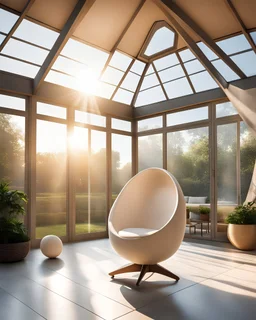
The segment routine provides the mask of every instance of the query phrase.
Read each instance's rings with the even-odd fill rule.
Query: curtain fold
[[[248,89],[249,90],[244,90],[238,87],[231,85],[226,89],[223,90],[236,109],[243,120],[251,130],[256,137],[256,88]],[[255,164],[251,182],[247,195],[245,202],[256,201],[256,160]]]

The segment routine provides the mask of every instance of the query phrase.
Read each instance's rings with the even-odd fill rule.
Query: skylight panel
[[[145,75],[148,75],[154,73],[154,70],[152,65],[151,63]]]
[[[244,35],[239,35],[227,39],[216,42],[216,43],[225,53],[229,55],[235,53],[242,52],[240,51],[251,49],[251,47]]]
[[[59,35],[59,33],[37,24],[25,19],[21,22],[21,23],[18,28],[14,33],[13,36],[14,37],[27,41],[33,44],[41,46],[47,49],[51,49],[53,46]]]
[[[81,83],[78,83],[78,80],[77,80],[73,77],[57,72],[52,70],[50,70],[45,79],[46,82],[48,82],[62,86],[76,90],[78,90],[82,91]]]
[[[198,46],[208,59],[208,60],[212,61],[210,60],[218,59],[218,56],[209,48],[202,42],[200,42],[196,44],[198,45]]]
[[[142,90],[155,86],[159,85],[159,81],[155,73],[144,77],[140,90]]]
[[[126,71],[128,67],[132,60],[130,57],[120,52],[116,51],[115,52],[109,63],[109,65],[114,67],[123,71]]]
[[[141,75],[143,72],[146,64],[138,60],[135,60],[135,61],[132,66],[131,71],[135,72],[136,74]]]
[[[183,62],[185,62],[196,58],[194,54],[189,50],[191,49],[186,49],[181,51],[180,50],[179,55]]]
[[[52,67],[52,69],[53,69],[67,73],[73,76],[75,76],[79,78],[82,73],[86,73],[88,71],[89,73],[89,68],[83,64],[67,58],[65,57],[59,56],[56,60]]]
[[[227,81],[233,81],[241,78],[225,63],[221,60],[219,59],[217,60],[212,62],[212,63],[214,66],[226,80]]]
[[[89,67],[97,74],[99,74],[103,68],[108,58],[109,54],[105,52],[85,44],[80,42],[73,39],[69,39],[67,43],[61,52],[61,55],[74,59],[85,64]]]
[[[4,54],[9,56],[14,57],[31,62],[37,64],[41,66],[49,52],[46,50],[33,46],[14,39],[10,39],[5,46],[2,52]]]
[[[6,37],[7,36],[5,36],[1,34],[0,35],[0,46],[2,42],[3,42]]]
[[[247,77],[252,76],[256,74],[256,55],[253,51],[249,51],[249,52],[242,53],[237,55],[231,56],[231,58],[245,74]]]
[[[138,96],[135,103],[135,107],[137,107],[154,103],[166,100],[165,96],[162,89],[160,85],[159,86],[146,90],[139,92]]]
[[[0,57],[0,70],[6,71],[12,73],[17,74],[28,77],[32,78],[36,78],[35,77],[39,70],[39,67],[29,64],[22,62],[9,58],[1,56]]]
[[[140,76],[137,75],[131,72],[129,72],[125,78],[121,85],[122,88],[133,91],[133,93],[136,89],[140,79]]]
[[[100,82],[98,82],[95,92],[95,95],[99,96],[103,98],[110,99],[116,87],[112,85],[106,83]]]
[[[105,71],[102,77],[101,76],[101,80],[114,85],[118,85],[118,84],[123,76],[125,74],[121,71],[108,66]]]
[[[11,96],[5,95],[0,94],[0,107],[1,107],[18,110],[23,111],[25,111],[25,99]]]
[[[250,34],[255,44],[256,44],[256,31],[252,32]]]
[[[154,64],[157,70],[158,71],[159,71],[166,68],[179,64],[179,61],[175,53],[174,53],[154,61]]]
[[[130,105],[133,97],[133,93],[130,92],[126,90],[124,90],[120,88],[119,88],[116,93],[113,99],[115,101],[129,105]]]
[[[164,70],[164,71],[159,72],[159,75],[162,82],[166,82],[172,80],[185,76],[185,74],[181,66],[179,65],[172,67]]]
[[[18,19],[20,17],[17,15],[2,9],[0,9],[0,31],[4,33],[8,34]]]
[[[168,96],[169,99],[171,99],[187,95],[192,94],[193,92],[187,78],[183,77],[185,78],[183,78],[169,82],[164,84],[164,87]]]
[[[172,48],[174,44],[175,34],[173,31],[166,27],[162,27],[155,32],[148,45],[144,53],[147,56],[151,56],[155,54],[165,50],[169,48]]]
[[[184,65],[189,75],[190,74],[195,73],[206,69],[204,67],[199,61],[199,60],[196,59],[196,60],[191,61],[184,63]]]
[[[216,88],[218,88],[218,86],[217,84],[206,70],[202,72],[198,73],[190,76],[190,78],[197,93],[198,92],[199,92]]]

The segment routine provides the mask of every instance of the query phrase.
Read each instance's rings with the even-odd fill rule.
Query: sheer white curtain
[[[236,108],[241,117],[254,134],[256,136],[256,88],[245,90],[232,85],[229,85],[228,89],[223,89],[225,93],[229,99]],[[247,202],[256,200],[256,160],[255,164],[251,182],[245,202]]]

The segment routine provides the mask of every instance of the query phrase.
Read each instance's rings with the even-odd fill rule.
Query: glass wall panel
[[[138,137],[138,171],[144,170],[144,169],[152,167],[158,167],[162,168],[163,166],[163,143],[162,134],[153,134],[155,135],[151,135]]]
[[[112,201],[114,201],[121,190],[127,182],[128,182],[132,175],[132,137],[118,134],[112,134]]]
[[[120,130],[124,131],[131,132],[131,122],[129,121],[123,120],[112,118],[111,121],[111,125],[112,129]]]
[[[89,164],[90,162],[90,196],[89,219],[89,227],[88,231],[89,233],[106,231],[107,203],[106,202],[106,134],[107,133],[93,130],[91,132],[91,154]]]
[[[199,121],[208,119],[208,107],[200,107],[202,108],[197,108],[189,110],[182,111],[169,114],[167,114],[167,126],[171,126],[188,123],[196,121]]]
[[[39,120],[37,120],[36,155],[36,238],[41,238],[49,234],[53,234],[59,236],[66,236],[66,161],[67,153],[66,149],[67,145],[67,138],[66,125],[62,124]]]
[[[12,189],[24,190],[24,180],[25,158],[25,117],[13,115],[3,114],[0,113],[0,180],[4,180],[10,183],[11,190]]]
[[[254,134],[248,128],[244,122],[241,122],[240,127],[240,167],[241,189],[241,203],[243,203],[246,199],[250,184],[254,168],[256,156],[256,138]]]
[[[75,110],[75,121],[77,122],[94,125],[97,126],[105,127],[106,125],[106,117],[100,115],[89,113],[83,111]]]
[[[225,221],[227,216],[234,208],[237,203],[237,168],[236,164],[237,160],[237,123],[230,123],[230,124],[217,125],[217,232],[224,233],[226,234],[227,227]]]
[[[142,120],[140,120],[136,123],[138,123],[138,132],[154,129],[161,128],[163,127],[163,117],[161,116],[157,116],[159,117],[153,117]]]
[[[72,156],[74,168],[75,186],[76,220],[76,234],[81,234],[88,233],[89,227],[88,221],[89,213],[89,185],[88,150],[88,129],[79,127],[74,127],[74,131],[71,143],[72,147]]]
[[[236,109],[232,104],[231,102],[226,102],[222,103],[216,104],[216,118],[224,117],[228,116],[235,115],[238,113]]]
[[[49,116],[64,119],[66,119],[66,110],[67,112],[66,108],[61,107],[44,103],[38,102],[37,103],[37,113],[40,114]]]
[[[1,107],[18,110],[23,111],[25,111],[25,99],[20,98],[11,96],[5,95],[0,94],[0,107]]]
[[[202,128],[191,129],[174,132],[169,132],[167,135],[167,170],[176,177],[184,193],[187,209],[187,222],[186,233],[205,238],[210,236],[210,174],[209,151],[209,138],[208,127],[204,127]],[[209,212],[202,217],[200,213],[200,207]]]

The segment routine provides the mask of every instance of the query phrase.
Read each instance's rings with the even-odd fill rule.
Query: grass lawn
[[[61,237],[66,235],[66,225],[64,224],[58,224],[60,225],[56,225],[37,227],[36,230],[36,239],[40,239],[47,235],[53,234]],[[107,231],[106,230],[106,226],[103,222],[98,224],[90,224],[90,233],[101,232]],[[88,225],[87,223],[81,224],[76,224],[76,234],[83,234],[88,233]]]

